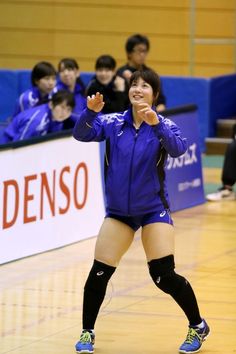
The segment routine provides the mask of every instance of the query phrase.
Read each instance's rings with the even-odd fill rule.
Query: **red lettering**
[[[66,184],[64,183],[63,176],[65,172],[70,172],[70,168],[69,166],[65,166],[62,170],[60,174],[59,185],[61,190],[65,196],[67,202],[65,208],[63,208],[59,207],[59,214],[65,214],[68,210],[70,206],[70,191]]]
[[[37,179],[37,175],[36,174],[34,175],[27,176],[23,179],[25,179],[24,196],[24,208],[23,221],[24,223],[28,223],[31,222],[36,221],[36,216],[28,216],[28,203],[34,199],[34,195],[33,194],[29,194],[29,182],[33,180]]]
[[[10,180],[3,182],[4,187],[3,192],[3,229],[9,228],[9,227],[13,226],[16,220],[18,215],[19,205],[19,187],[16,181],[14,180]],[[14,188],[15,194],[15,199],[14,206],[15,206],[12,219],[11,220],[7,220],[8,204],[8,187],[10,187],[10,186]]]
[[[70,174],[72,173],[70,165],[62,168],[57,179],[56,170],[52,170],[50,181],[47,172],[40,173],[41,181],[40,188],[31,193],[31,182],[37,180],[38,176],[37,174],[30,175],[24,177],[23,204],[23,224],[34,222],[38,219],[43,219],[45,215],[45,202],[48,203],[49,214],[51,211],[51,216],[56,216],[56,209],[60,215],[66,214],[71,206],[72,198],[76,209],[82,209],[85,205],[88,195],[88,168],[84,161],[77,165],[74,173],[70,179]],[[19,214],[20,194],[20,188],[17,181],[12,179],[3,182],[3,205],[2,226],[4,230],[11,227],[15,224]],[[61,192],[65,201],[60,205],[56,205],[57,196],[56,195],[56,191]],[[40,204],[37,213],[36,205],[30,209],[30,202],[39,200]],[[68,184],[71,180],[72,185]],[[56,184],[58,182],[58,190]]]
[[[48,197],[49,204],[51,211],[52,215],[55,216],[55,182],[56,172],[57,171],[53,170],[53,179],[52,196],[50,192],[47,176],[46,173],[41,173],[41,191],[40,196],[41,194],[40,203],[40,219],[44,218],[43,217],[43,212],[44,194],[44,190],[46,191],[47,199]]]
[[[86,164],[82,162],[77,166],[74,177],[74,199],[75,207],[78,209],[82,209],[84,206],[86,202],[88,190],[88,172]],[[84,184],[82,184],[84,188],[83,200],[80,202],[78,201],[77,196],[78,191],[77,191],[79,183],[78,184],[79,174],[80,170],[84,172]]]

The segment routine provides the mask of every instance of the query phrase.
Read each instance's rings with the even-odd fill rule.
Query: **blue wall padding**
[[[211,93],[209,105],[210,106],[209,113],[209,136],[216,136],[216,120],[222,117],[222,119],[231,117],[236,116],[236,73],[231,75],[216,77],[211,79]]]
[[[0,70],[0,121],[5,121],[10,118],[14,111],[16,99],[17,99],[19,90],[18,87],[19,80],[18,79],[18,74],[16,71],[10,70]]]
[[[216,129],[216,120],[219,118],[224,118],[236,116],[236,74],[232,74],[209,79],[205,78],[197,78],[170,76],[161,76],[163,90],[167,100],[167,108],[171,108],[188,104],[196,104],[198,108],[199,124],[201,150],[204,151],[205,147],[204,141],[206,137],[215,135]],[[0,121],[4,121],[11,116],[14,110],[16,101],[20,94],[26,90],[31,86],[31,82],[30,78],[31,70],[0,70]],[[90,72],[81,72],[81,78],[86,86],[94,73]]]
[[[86,86],[87,86],[89,82],[94,75],[94,73],[88,72],[86,73],[85,71],[83,74],[82,72],[80,76],[85,85]]]
[[[190,104],[196,104],[198,108],[199,123],[200,139],[201,147],[204,148],[204,139],[208,136],[209,132],[208,122],[209,108],[209,97],[210,93],[209,86],[209,79],[196,78],[176,77],[163,77],[162,80],[163,91],[166,96],[167,100],[167,108],[170,108],[183,105]]]
[[[19,94],[23,93],[25,91],[31,87],[31,71],[29,70],[20,70],[16,72],[18,72],[19,84]]]

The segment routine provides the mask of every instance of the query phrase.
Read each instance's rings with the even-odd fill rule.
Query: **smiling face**
[[[107,68],[98,68],[96,71],[96,75],[97,79],[101,84],[105,85],[109,84],[112,80],[115,74],[116,73],[112,70]]]
[[[73,91],[76,81],[79,76],[79,70],[75,68],[73,68],[65,67],[63,63],[61,63],[59,71],[59,75],[61,80],[66,86]]]
[[[140,77],[136,80],[132,80],[134,81],[132,82],[129,90],[129,99],[132,105],[136,105],[140,103],[147,103],[151,106],[153,102],[154,98],[153,94],[153,90],[151,86],[151,85],[146,82]]]

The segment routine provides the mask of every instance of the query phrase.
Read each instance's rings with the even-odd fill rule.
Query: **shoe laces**
[[[189,328],[187,336],[185,342],[191,344],[193,343],[194,339],[196,339],[196,336],[197,338],[201,343],[201,338],[200,336],[194,328]]]
[[[89,332],[87,331],[85,332],[83,332],[80,337],[80,342],[83,343],[90,343],[91,341],[91,336]]]

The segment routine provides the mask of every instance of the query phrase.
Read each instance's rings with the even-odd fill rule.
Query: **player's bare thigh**
[[[115,219],[111,218],[105,218],[100,230],[97,240],[95,250],[95,259],[112,266],[117,266],[121,258],[128,249],[132,242],[135,234],[134,230],[127,225]]]
[[[174,254],[174,227],[167,223],[161,223],[152,223],[144,226],[142,230],[142,241],[143,245],[146,255],[147,261],[164,257],[171,254]]]

